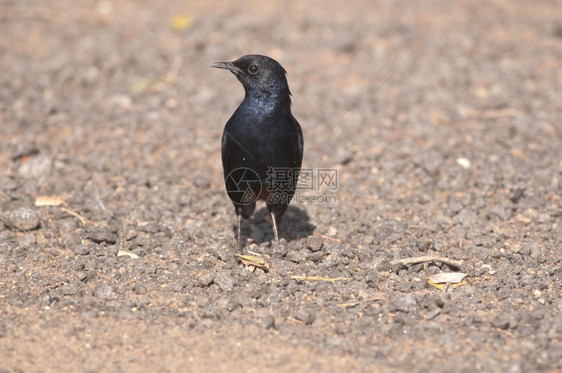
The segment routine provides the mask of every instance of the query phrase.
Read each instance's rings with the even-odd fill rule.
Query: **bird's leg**
[[[279,239],[278,235],[278,231],[276,222],[276,218],[274,212],[270,212],[270,214],[272,221],[274,236],[277,245],[277,249],[281,248],[280,247]]]
[[[242,248],[242,239],[241,230],[242,216],[239,212],[237,215],[237,246],[238,252],[240,252]]]

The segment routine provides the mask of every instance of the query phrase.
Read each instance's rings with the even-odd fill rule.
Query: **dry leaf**
[[[59,206],[65,204],[68,198],[69,197],[63,196],[59,196],[53,195],[55,196],[37,196],[35,200],[35,206]]]
[[[463,280],[466,276],[466,274],[458,272],[453,272],[449,273],[440,273],[426,277],[429,284],[439,289],[439,290],[443,290],[450,286],[450,288],[455,289],[457,286],[467,284]]]
[[[236,257],[238,257],[246,267],[248,270],[252,271],[256,268],[260,268],[261,269],[265,272],[269,272],[269,264],[264,260],[260,258],[255,256],[247,255],[236,254]]]
[[[139,257],[139,256],[131,252],[120,250],[119,250],[117,254],[118,257],[124,256],[128,256],[132,258],[133,259],[138,259]]]
[[[428,279],[437,284],[448,283],[459,283],[467,276],[465,273],[457,272],[451,272],[447,273],[439,273],[429,276]]]

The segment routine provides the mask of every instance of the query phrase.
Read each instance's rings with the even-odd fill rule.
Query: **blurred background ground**
[[[55,1],[2,1],[0,5],[0,209],[0,368],[5,371],[201,371],[562,371],[562,275],[561,194],[562,158],[560,89],[562,82],[562,19],[559,2],[381,1],[163,2]],[[294,203],[281,224],[282,250],[269,245],[273,235],[261,209],[244,227],[250,249],[263,255],[271,270],[248,272],[234,257],[234,211],[223,190],[220,145],[222,127],[243,97],[243,89],[232,75],[208,67],[215,61],[233,60],[251,52],[275,57],[287,69],[295,113],[306,136],[304,168],[337,170],[337,190],[302,191],[302,196],[335,195],[338,203]],[[459,270],[438,262],[407,266],[391,265],[392,260],[432,254],[462,261],[467,283],[443,293],[425,281],[429,274]],[[290,279],[293,275],[347,279],[334,282]],[[52,197],[47,206],[37,206],[37,197]]]

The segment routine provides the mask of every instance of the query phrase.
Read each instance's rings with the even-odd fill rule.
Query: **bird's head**
[[[273,59],[266,56],[253,54],[244,56],[232,62],[218,62],[211,65],[212,67],[226,69],[232,72],[244,86],[246,93],[269,94],[274,94],[274,95],[286,93],[288,98],[290,94],[286,77],[286,71],[278,62]]]

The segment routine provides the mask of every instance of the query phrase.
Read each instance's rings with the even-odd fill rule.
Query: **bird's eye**
[[[248,72],[253,75],[257,73],[259,69],[257,65],[250,65],[248,68]]]

